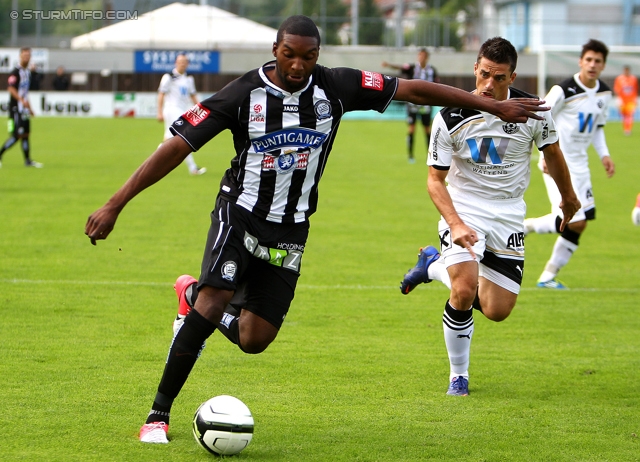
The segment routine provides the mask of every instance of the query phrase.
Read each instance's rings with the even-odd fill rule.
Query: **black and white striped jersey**
[[[529,184],[531,152],[534,143],[541,150],[557,141],[556,128],[549,112],[537,112],[544,120],[528,119],[526,123],[508,123],[489,113],[466,109],[452,108],[445,108],[436,115],[433,123],[427,164],[439,170],[449,170],[447,176],[448,188],[452,196],[462,197],[470,195],[492,200],[509,199],[522,197]],[[508,98],[531,97],[531,95],[510,87]]]
[[[318,197],[318,183],[324,170],[342,115],[347,112],[357,110],[375,110],[383,113],[396,93],[398,83],[396,78],[372,72],[346,68],[332,69],[317,65],[306,87],[296,93],[289,93],[276,86],[266,77],[265,71],[276,65],[273,61],[242,76],[211,97],[194,106],[172,125],[172,132],[182,137],[196,151],[223,130],[228,129],[232,132],[236,154],[222,180],[220,193],[257,216],[273,222],[294,223],[304,222],[316,209]]]

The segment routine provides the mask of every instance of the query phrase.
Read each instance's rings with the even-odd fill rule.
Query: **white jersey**
[[[449,170],[447,177],[448,189],[452,198],[471,195],[491,200],[522,198],[530,180],[530,159],[533,142],[540,149],[557,141],[556,131],[554,121],[548,112],[538,113],[544,120],[529,119],[526,123],[507,123],[489,113],[457,108],[444,108],[434,119],[427,163],[437,169]],[[531,95],[510,87],[508,98],[531,97]]]
[[[598,80],[594,88],[588,88],[579,81],[579,73],[576,73],[573,77],[553,86],[544,99],[551,108],[551,112],[556,123],[561,149],[564,155],[569,170],[573,176],[589,175],[588,158],[587,150],[592,141],[596,128],[604,126],[606,122],[607,109],[612,97],[612,90],[603,82]]]
[[[196,93],[195,84],[193,77],[186,74],[179,74],[175,68],[171,73],[164,74],[159,85],[158,92],[164,93],[164,104],[163,109],[172,109],[175,113],[176,109],[181,115],[193,106],[193,102],[190,96]]]

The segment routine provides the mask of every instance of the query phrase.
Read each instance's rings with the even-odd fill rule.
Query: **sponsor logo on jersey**
[[[441,132],[441,128],[439,127],[436,132],[433,139],[433,144],[432,142],[433,149],[430,153],[431,156],[434,161],[438,161],[438,155],[437,151],[438,147],[438,140],[440,136]]]
[[[586,130],[589,134],[593,129],[595,116],[591,113],[586,114],[582,112],[578,113],[579,121],[579,131],[583,134]]]
[[[373,90],[382,91],[383,89],[383,76],[379,73],[368,71],[361,71],[362,75],[362,85],[361,83],[362,88],[373,89]]]
[[[519,130],[519,125],[515,123],[507,123],[501,127],[503,128],[503,129],[505,133],[510,134],[514,134],[518,132]]]
[[[299,106],[297,105],[284,105],[283,108],[283,112],[294,113],[298,113],[299,111]]]
[[[278,149],[282,149],[286,150],[291,149],[305,148],[316,149],[320,147],[328,136],[327,134],[311,129],[305,128],[291,128],[276,131],[251,140],[252,146],[256,153],[264,153],[268,151],[272,151]]]
[[[199,103],[191,108],[183,114],[183,118],[189,122],[193,126],[199,125],[202,121],[206,119],[210,113],[210,111]]]
[[[298,273],[300,268],[301,259],[303,254],[301,250],[291,250],[283,248],[270,248],[266,246],[260,245],[258,239],[245,231],[244,240],[244,247],[255,257],[266,261],[269,263]],[[277,244],[280,246],[296,246],[304,248],[304,246],[299,246],[296,244]]]
[[[330,102],[327,100],[320,100],[315,103],[314,108],[317,120],[323,120],[331,117],[331,113],[332,109]]]
[[[309,151],[304,152],[288,151],[280,155],[265,154],[262,163],[262,170],[268,171],[270,170],[274,170],[279,174],[287,174],[292,172],[295,170],[303,170],[307,168],[308,165]]]
[[[253,122],[264,123],[265,121],[265,117],[264,113],[262,113],[263,108],[261,104],[255,104],[253,107],[253,111],[254,112],[249,115],[249,123]]]
[[[512,233],[507,240],[506,246],[508,250],[509,249],[515,250],[519,252],[524,252],[524,232],[518,232],[516,233]]]
[[[223,264],[223,265],[221,269],[222,278],[225,280],[231,281],[234,279],[237,269],[237,264],[232,261],[228,261]]]
[[[178,126],[182,126],[183,124],[183,123],[182,119],[179,119],[174,122],[174,125]]]
[[[597,104],[598,108],[600,108],[600,109],[604,106],[604,102],[600,99],[598,99]]]
[[[548,138],[549,134],[549,128],[548,123],[544,122],[543,125],[542,135],[542,139],[545,140]]]
[[[509,143],[509,139],[501,138],[497,147],[496,148],[495,141],[491,138],[482,138],[479,148],[476,139],[467,139],[466,141],[469,147],[473,161],[477,163],[487,163],[487,155],[488,155],[491,163],[496,164],[501,164],[506,153]]]
[[[457,117],[459,117],[463,119],[465,117],[462,114],[462,108],[459,113],[450,113],[450,118]]]
[[[577,88],[575,87],[568,87],[568,91],[569,91],[575,94],[577,93]]]

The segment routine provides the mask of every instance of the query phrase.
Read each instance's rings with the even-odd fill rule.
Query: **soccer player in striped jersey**
[[[343,113],[356,110],[385,110],[393,99],[423,105],[456,105],[491,112],[511,123],[543,118],[533,113],[541,108],[541,102],[528,99],[505,101],[477,97],[453,87],[417,80],[403,80],[373,72],[347,68],[330,69],[317,64],[320,47],[320,35],[312,19],[298,15],[289,18],[280,26],[272,50],[275,60],[249,72],[191,109],[172,124],[173,137],[158,148],[106,204],[88,217],[85,232],[93,244],[109,235],[121,211],[133,197],[165,176],[184,160],[187,154],[198,149],[226,128],[232,132],[236,154],[223,177],[213,213],[199,280],[186,275],[177,279],[175,287],[179,300],[179,319],[154,402],[139,437],[142,442],[166,443],[171,407],[202,350],[205,340],[217,329],[247,354],[261,354],[276,337],[293,299],[309,228],[309,217],[317,209],[318,183],[323,174]]]
[[[599,78],[604,69],[608,53],[608,49],[604,43],[592,39],[583,46],[579,63],[580,71],[570,78],[552,87],[545,99],[552,107],[552,115],[556,123],[561,148],[564,154],[571,176],[572,183],[582,207],[563,230],[559,226],[562,221],[562,212],[559,207],[560,197],[556,186],[549,175],[545,160],[541,155],[539,163],[552,209],[550,214],[525,220],[525,233],[559,233],[548,261],[537,282],[538,288],[565,289],[565,285],[555,277],[568,262],[578,248],[580,238],[587,226],[587,222],[596,219],[595,199],[591,181],[587,148],[593,144],[608,177],[612,177],[615,172],[615,166],[610,156],[605,137],[604,128],[606,121],[607,109],[612,97],[611,89]]]
[[[531,151],[534,143],[543,153],[551,175],[562,195],[563,227],[580,206],[572,187],[568,170],[558,143],[553,119],[546,112],[541,120],[530,120],[524,123],[507,123],[486,112],[457,108],[444,108],[434,119],[433,132],[428,159],[428,191],[441,216],[438,226],[441,254],[433,245],[420,249],[418,263],[405,276],[401,284],[401,292],[406,295],[419,284],[440,280],[452,291],[444,307],[443,322],[444,337],[450,364],[448,395],[468,396],[470,345],[474,330],[472,308],[479,310],[489,319],[498,322],[507,318],[515,305],[522,281],[524,266],[523,224],[526,208],[523,196],[529,184]],[[510,86],[516,77],[517,52],[508,40],[497,37],[486,41],[480,48],[474,68],[476,79],[475,98],[501,101],[528,95]]]

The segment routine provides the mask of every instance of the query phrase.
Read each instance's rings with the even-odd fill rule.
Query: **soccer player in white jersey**
[[[444,337],[450,363],[448,395],[467,396],[468,392],[470,346],[474,328],[472,308],[479,310],[489,319],[498,322],[507,318],[515,305],[522,280],[524,265],[523,221],[526,209],[523,196],[529,184],[531,151],[534,143],[544,154],[550,174],[562,194],[563,227],[580,206],[572,187],[568,170],[558,143],[553,119],[547,113],[542,120],[530,120],[525,123],[507,123],[488,113],[458,108],[445,108],[435,116],[428,160],[428,191],[441,216],[438,226],[441,254],[432,246],[421,248],[416,266],[406,274],[401,284],[401,292],[406,295],[419,284],[439,280],[451,288],[450,296],[445,305],[443,320]],[[500,100],[528,95],[510,86],[516,77],[517,51],[505,38],[496,37],[486,41],[480,48],[474,68],[477,97]]]
[[[309,230],[309,217],[315,212],[318,202],[318,187],[344,113],[357,110],[376,110],[382,113],[394,99],[423,105],[458,106],[488,111],[512,122],[521,122],[542,117],[530,111],[539,111],[542,102],[529,99],[505,101],[481,98],[448,86],[417,80],[405,80],[369,71],[347,68],[326,68],[318,63],[321,38],[317,27],[309,17],[298,15],[287,18],[280,27],[271,50],[275,60],[247,73],[189,110],[173,123],[171,130],[175,136],[161,145],[111,198],[87,220],[85,232],[93,244],[111,234],[121,209],[139,193],[161,179],[180,164],[187,154],[200,148],[223,130],[231,130],[236,154],[221,181],[204,252],[199,280],[187,275],[179,277],[174,287],[178,296],[180,322],[174,333],[155,398],[139,435],[140,441],[147,443],[168,443],[167,433],[172,406],[196,362],[207,338],[218,330],[246,354],[262,353],[276,338],[294,297]],[[223,367],[217,373],[232,377]]]
[[[607,108],[612,98],[611,89],[598,78],[604,69],[608,53],[608,49],[604,43],[592,39],[583,46],[579,63],[580,71],[570,78],[552,87],[545,99],[546,103],[552,105],[552,115],[556,123],[561,148],[570,172],[572,182],[582,207],[564,229],[560,229],[559,225],[562,221],[562,212],[559,207],[560,197],[556,186],[551,179],[544,158],[540,158],[539,166],[542,171],[545,184],[552,209],[551,213],[544,216],[525,220],[525,233],[560,233],[553,248],[551,256],[537,282],[537,288],[566,289],[565,285],[556,278],[561,268],[565,266],[578,248],[579,240],[587,225],[587,221],[595,219],[595,201],[591,181],[587,149],[592,143],[609,178],[615,174],[615,166],[610,156],[603,128],[606,121]]]
[[[157,107],[157,119],[164,123],[165,128],[163,141],[173,137],[170,128],[173,122],[177,119],[194,105],[198,103],[194,79],[186,73],[189,62],[187,56],[183,54],[180,54],[176,57],[175,66],[171,73],[164,74],[161,80],[158,91]],[[196,163],[193,154],[190,154],[184,159],[189,171],[193,175],[200,175],[206,173],[206,168],[199,168]]]

